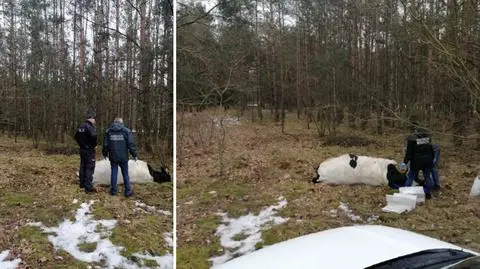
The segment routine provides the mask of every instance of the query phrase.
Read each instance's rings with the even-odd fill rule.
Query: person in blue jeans
[[[440,147],[438,144],[434,144],[433,146],[432,144],[434,155],[432,172],[433,190],[438,190],[441,188],[440,185],[440,181],[437,169],[437,164],[439,160],[440,152]]]
[[[111,164],[111,180],[110,195],[117,195],[117,183],[118,167],[120,166],[124,182],[124,195],[129,198],[133,193],[130,182],[128,171],[128,159],[129,161],[128,153],[130,153],[136,162],[137,156],[136,148],[131,130],[124,126],[122,118],[116,118],[111,126],[106,131],[104,137],[102,153],[104,157],[109,159]]]
[[[410,168],[408,172],[406,186],[412,186],[413,180],[417,181],[419,172],[422,171],[425,180],[423,187],[426,199],[430,199],[433,186],[432,174],[434,166],[434,152],[430,136],[427,131],[422,128],[415,128],[414,134],[410,135],[407,139],[407,147],[404,159],[401,165],[401,170],[406,170],[407,167],[407,163],[410,163]]]

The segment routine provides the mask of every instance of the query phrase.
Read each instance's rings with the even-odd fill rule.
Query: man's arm
[[[127,143],[128,149],[133,158],[137,158],[137,154],[136,147],[134,141],[132,132],[129,129],[127,132]]]
[[[432,147],[434,155],[434,164],[438,161],[438,157],[440,154],[440,148],[438,144],[433,144]]]
[[[103,143],[102,154],[104,158],[107,158],[109,150],[108,145],[109,144],[108,140],[109,134],[108,136],[109,130],[107,129],[104,135]]]
[[[79,138],[80,134],[78,128],[77,129],[77,130],[74,136],[74,138],[78,145],[80,146],[80,139]]]
[[[435,156],[436,158],[435,153],[435,151],[432,141],[431,137],[429,138],[430,144],[429,143],[430,149],[430,153],[432,162],[435,167],[435,161],[436,163]]]
[[[89,126],[88,130],[90,138],[90,142],[92,147],[93,147],[94,149],[97,144],[97,132],[95,127],[91,126]]]
[[[407,146],[404,159],[404,163],[407,164],[412,158],[413,153],[415,144],[415,142],[411,137],[407,138]]]

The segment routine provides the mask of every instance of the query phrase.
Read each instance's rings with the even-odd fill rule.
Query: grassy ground
[[[286,224],[280,225],[262,233],[263,244],[267,245],[302,235],[327,229],[354,224],[347,216],[332,217],[324,212],[338,207],[340,202],[346,202],[354,213],[366,219],[375,214],[380,218],[372,223],[403,228],[443,240],[478,251],[480,250],[480,200],[467,197],[474,178],[480,170],[479,154],[466,144],[464,148],[454,149],[446,137],[433,136],[436,142],[440,142],[442,149],[439,173],[442,181],[443,189],[436,197],[406,215],[398,215],[380,212],[385,203],[385,194],[393,192],[386,187],[375,187],[362,185],[350,186],[335,186],[311,183],[314,167],[327,158],[349,153],[394,159],[400,162],[403,157],[403,142],[408,133],[389,130],[390,134],[376,136],[370,133],[348,130],[343,126],[339,127],[339,134],[364,138],[373,142],[366,146],[325,146],[326,138],[318,138],[314,130],[307,130],[305,123],[298,121],[292,113],[287,116],[285,134],[281,134],[281,128],[268,119],[261,122],[252,122],[243,117],[239,125],[226,126],[224,137],[221,128],[215,127],[212,117],[223,115],[213,112],[178,115],[177,148],[177,269],[210,268],[207,258],[222,254],[222,249],[214,233],[221,220],[215,213],[219,211],[227,212],[231,216],[245,215],[249,212],[258,213],[262,207],[275,204],[278,197],[283,195],[288,201],[287,207],[280,211],[280,215],[291,219]]]
[[[0,232],[0,251],[10,249],[14,257],[21,258],[23,262],[19,268],[87,268],[88,264],[77,261],[66,252],[54,250],[53,246],[49,243],[46,235],[41,233],[38,228],[25,226],[28,221],[40,221],[47,226],[56,226],[65,218],[73,219],[75,211],[81,203],[92,199],[96,201],[93,206],[93,212],[96,219],[116,219],[120,222],[114,229],[110,239],[114,244],[123,246],[127,249],[123,254],[127,256],[132,253],[140,251],[149,251],[156,255],[164,255],[169,248],[164,245],[163,232],[172,232],[172,216],[152,215],[133,212],[135,200],[140,200],[147,204],[156,206],[160,209],[172,211],[172,184],[162,184],[134,185],[134,197],[127,199],[120,195],[113,198],[107,194],[107,188],[99,189],[99,193],[90,195],[85,194],[78,186],[76,175],[79,163],[79,155],[55,155],[45,149],[46,145],[42,145],[35,149],[30,141],[19,139],[16,144],[12,138],[0,137]],[[96,247],[85,243],[81,248],[87,251]],[[72,204],[73,199],[78,199],[79,204]]]

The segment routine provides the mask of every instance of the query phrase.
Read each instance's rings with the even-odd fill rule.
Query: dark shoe
[[[423,180],[416,180],[416,181],[418,185],[418,186],[422,186],[422,188],[425,184],[425,181]]]
[[[85,189],[85,191],[87,194],[98,193],[98,191],[94,188],[93,188],[90,190]]]
[[[132,196],[133,195],[133,191],[129,191],[131,192],[125,194],[125,198],[126,196],[127,198]]]
[[[118,194],[115,192],[109,191],[109,193],[111,196],[115,196]]]
[[[85,188],[85,185],[79,185],[80,188],[83,189]]]
[[[425,196],[426,199],[431,199],[432,197],[431,193],[426,193]]]
[[[433,188],[433,191],[438,191],[442,188],[438,185],[435,185]]]

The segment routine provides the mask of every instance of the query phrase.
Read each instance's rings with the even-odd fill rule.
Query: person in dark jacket
[[[431,191],[433,186],[432,177],[432,170],[434,166],[434,152],[430,136],[427,131],[422,128],[415,128],[415,132],[407,138],[407,146],[405,156],[401,168],[402,170],[406,170],[407,163],[410,162],[410,167],[407,178],[406,186],[411,186],[414,179],[416,182],[420,170],[422,171],[425,181],[423,185],[425,195],[427,199],[431,199]]]
[[[128,153],[130,153],[136,162],[137,156],[136,148],[131,130],[124,126],[122,118],[116,118],[111,126],[107,129],[104,137],[102,153],[104,157],[109,159],[111,164],[111,184],[110,195],[117,195],[117,181],[118,167],[120,166],[124,182],[124,194],[127,198],[133,194],[128,173],[128,159],[129,161]]]
[[[85,192],[88,193],[95,192],[95,190],[92,183],[95,166],[95,150],[97,142],[97,134],[95,124],[95,113],[88,113],[86,121],[79,125],[79,126],[74,137],[80,148],[80,164],[79,179],[80,187],[85,189]]]

